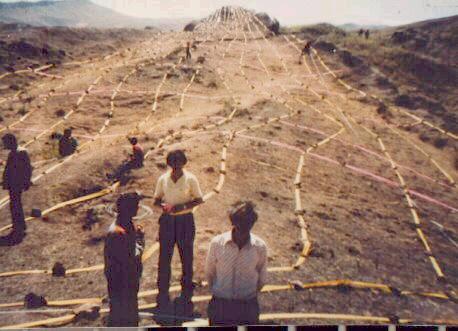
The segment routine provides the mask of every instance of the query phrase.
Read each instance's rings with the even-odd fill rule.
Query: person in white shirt
[[[250,232],[258,218],[254,204],[249,202],[237,202],[230,211],[229,215],[232,226],[232,230],[219,235],[213,238],[210,244],[206,262],[206,274],[212,294],[212,298],[208,307],[209,325],[253,325],[259,323],[259,307],[257,295],[266,282],[267,270],[267,246],[263,240]]]
[[[197,179],[193,174],[188,171],[183,169],[187,162],[187,158],[182,150],[174,150],[167,154],[167,165],[171,168],[158,179],[154,196],[155,200],[155,205],[162,207],[163,212],[159,220],[159,239],[160,247],[158,269],[158,277],[157,282],[159,291],[157,301],[159,309],[168,309],[170,302],[169,291],[171,272],[171,261],[175,244],[177,244],[181,259],[182,265],[182,281],[181,279],[182,290],[181,297],[184,303],[190,303],[193,293],[193,249],[195,234],[195,228],[194,217],[192,212],[194,207],[203,203],[203,196]]]

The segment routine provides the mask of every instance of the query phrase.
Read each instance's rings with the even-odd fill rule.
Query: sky
[[[154,18],[172,18],[193,17],[198,18],[206,16],[224,5],[234,5],[265,12],[279,20],[282,25],[308,24],[322,22],[337,24],[351,23],[364,24],[400,25],[423,20],[458,15],[458,0],[91,0],[98,4],[132,16]],[[14,2],[17,0],[0,0],[0,2]]]

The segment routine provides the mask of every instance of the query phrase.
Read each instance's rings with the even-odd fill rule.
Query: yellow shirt
[[[183,204],[199,198],[203,197],[197,178],[191,173],[183,169],[183,174],[176,183],[172,180],[171,175],[172,171],[170,170],[159,177],[154,194],[154,199],[162,199],[163,202],[173,205]],[[193,209],[189,209],[175,213],[171,215],[178,215],[188,213]]]

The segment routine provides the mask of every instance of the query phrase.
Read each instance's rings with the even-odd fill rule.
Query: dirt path
[[[46,209],[56,204],[110,186],[105,175],[122,161],[128,149],[126,135],[135,133],[144,147],[150,150],[145,167],[132,174],[132,178],[112,194],[52,212],[43,219],[29,221],[27,239],[17,247],[2,247],[0,251],[1,273],[18,270],[50,270],[56,261],[71,269],[103,264],[103,236],[113,217],[107,212],[101,212],[99,223],[89,231],[83,230],[87,211],[98,206],[112,206],[118,193],[136,189],[151,195],[158,177],[164,170],[165,155],[170,149],[183,148],[189,157],[189,169],[198,176],[203,190],[211,196],[196,212],[197,234],[195,245],[195,282],[204,281],[203,267],[209,239],[230,228],[225,210],[238,199],[253,199],[261,217],[254,230],[269,245],[269,284],[286,285],[289,281],[314,282],[346,279],[386,284],[398,290],[440,293],[447,298],[458,281],[456,234],[457,192],[443,172],[457,178],[452,148],[435,149],[408,132],[394,133],[394,124],[407,121],[405,116],[394,114],[390,126],[377,114],[376,107],[354,92],[345,90],[320,63],[316,55],[299,65],[297,49],[281,36],[264,38],[264,28],[244,10],[237,10],[228,22],[208,21],[191,33],[166,33],[134,46],[130,50],[89,67],[67,68],[64,75],[73,77],[37,111],[14,129],[22,142],[33,141],[28,146],[33,162],[44,161],[36,166],[35,175],[51,168],[24,196],[26,213],[33,208]],[[344,285],[301,290],[273,290],[260,296],[262,313],[306,312],[368,316],[397,316],[419,322],[454,319],[457,306],[448,299],[352,288]],[[2,277],[0,288],[1,304],[20,302],[29,291],[43,295],[49,300],[100,298],[106,294],[106,284],[101,269],[57,278],[45,273]],[[72,126],[84,147],[81,152],[61,164],[56,159],[55,142],[47,138],[54,130],[59,131],[65,126]],[[66,314],[65,312],[0,315],[0,325],[12,325]],[[144,208],[147,216],[139,221],[146,229],[147,247],[152,247],[157,237],[159,210]],[[156,289],[157,255],[153,254],[145,263],[141,291]],[[292,316],[290,323],[336,323],[331,315],[302,317]],[[197,288],[195,310],[205,318],[207,287]],[[196,46],[191,62],[181,61],[186,40],[194,40]],[[178,285],[181,266],[176,253],[173,260],[173,283]],[[46,93],[58,83],[43,77],[44,86],[36,89],[35,94]],[[422,224],[416,227],[405,195],[410,198]],[[93,321],[77,321],[70,325],[103,326],[103,318]],[[61,109],[67,114],[72,109],[77,109],[63,122],[48,130],[63,118],[55,114]],[[1,226],[9,224],[8,207],[3,202]],[[155,296],[147,294],[139,299],[141,305],[154,304]],[[417,229],[425,235],[432,253],[427,255]],[[440,280],[429,255],[435,258],[444,276]],[[427,158],[408,142],[406,137],[432,157]],[[300,258],[306,244],[312,245],[307,257]],[[370,132],[375,132],[382,140],[386,153]],[[406,184],[403,192],[396,170]],[[223,154],[225,172],[219,174]],[[153,322],[145,317],[141,325],[149,325]],[[84,91],[100,77],[89,93]],[[16,118],[6,118],[4,123],[14,122]],[[146,200],[145,207],[152,206],[152,200]],[[273,324],[287,320],[274,318]],[[430,162],[433,158],[443,171]],[[84,100],[75,108],[81,95]],[[230,132],[237,134],[230,140]]]

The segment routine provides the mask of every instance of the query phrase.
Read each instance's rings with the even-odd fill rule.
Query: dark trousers
[[[254,325],[259,324],[259,304],[257,298],[246,300],[234,300],[219,298],[213,296],[208,306],[208,317],[210,326],[231,325]]]
[[[191,53],[189,49],[187,49],[186,53],[186,57],[187,61],[189,59],[191,59]]]
[[[9,190],[10,203],[10,207],[12,219],[13,233],[21,235],[25,233],[26,227],[24,213],[22,203],[22,190],[13,190]]]
[[[133,327],[138,326],[139,319],[138,310],[138,299],[137,301],[138,290],[131,288],[124,288],[118,284],[112,284],[108,283],[108,288],[110,311],[108,322],[108,326],[129,327],[129,326]]]
[[[175,244],[177,244],[182,264],[182,278],[181,283],[183,296],[191,299],[193,292],[193,286],[192,282],[193,276],[193,247],[195,235],[195,227],[194,218],[192,213],[174,216],[163,214],[159,220],[159,239],[160,247],[158,269],[158,277],[159,301],[167,299],[169,290],[171,274],[171,261]]]

